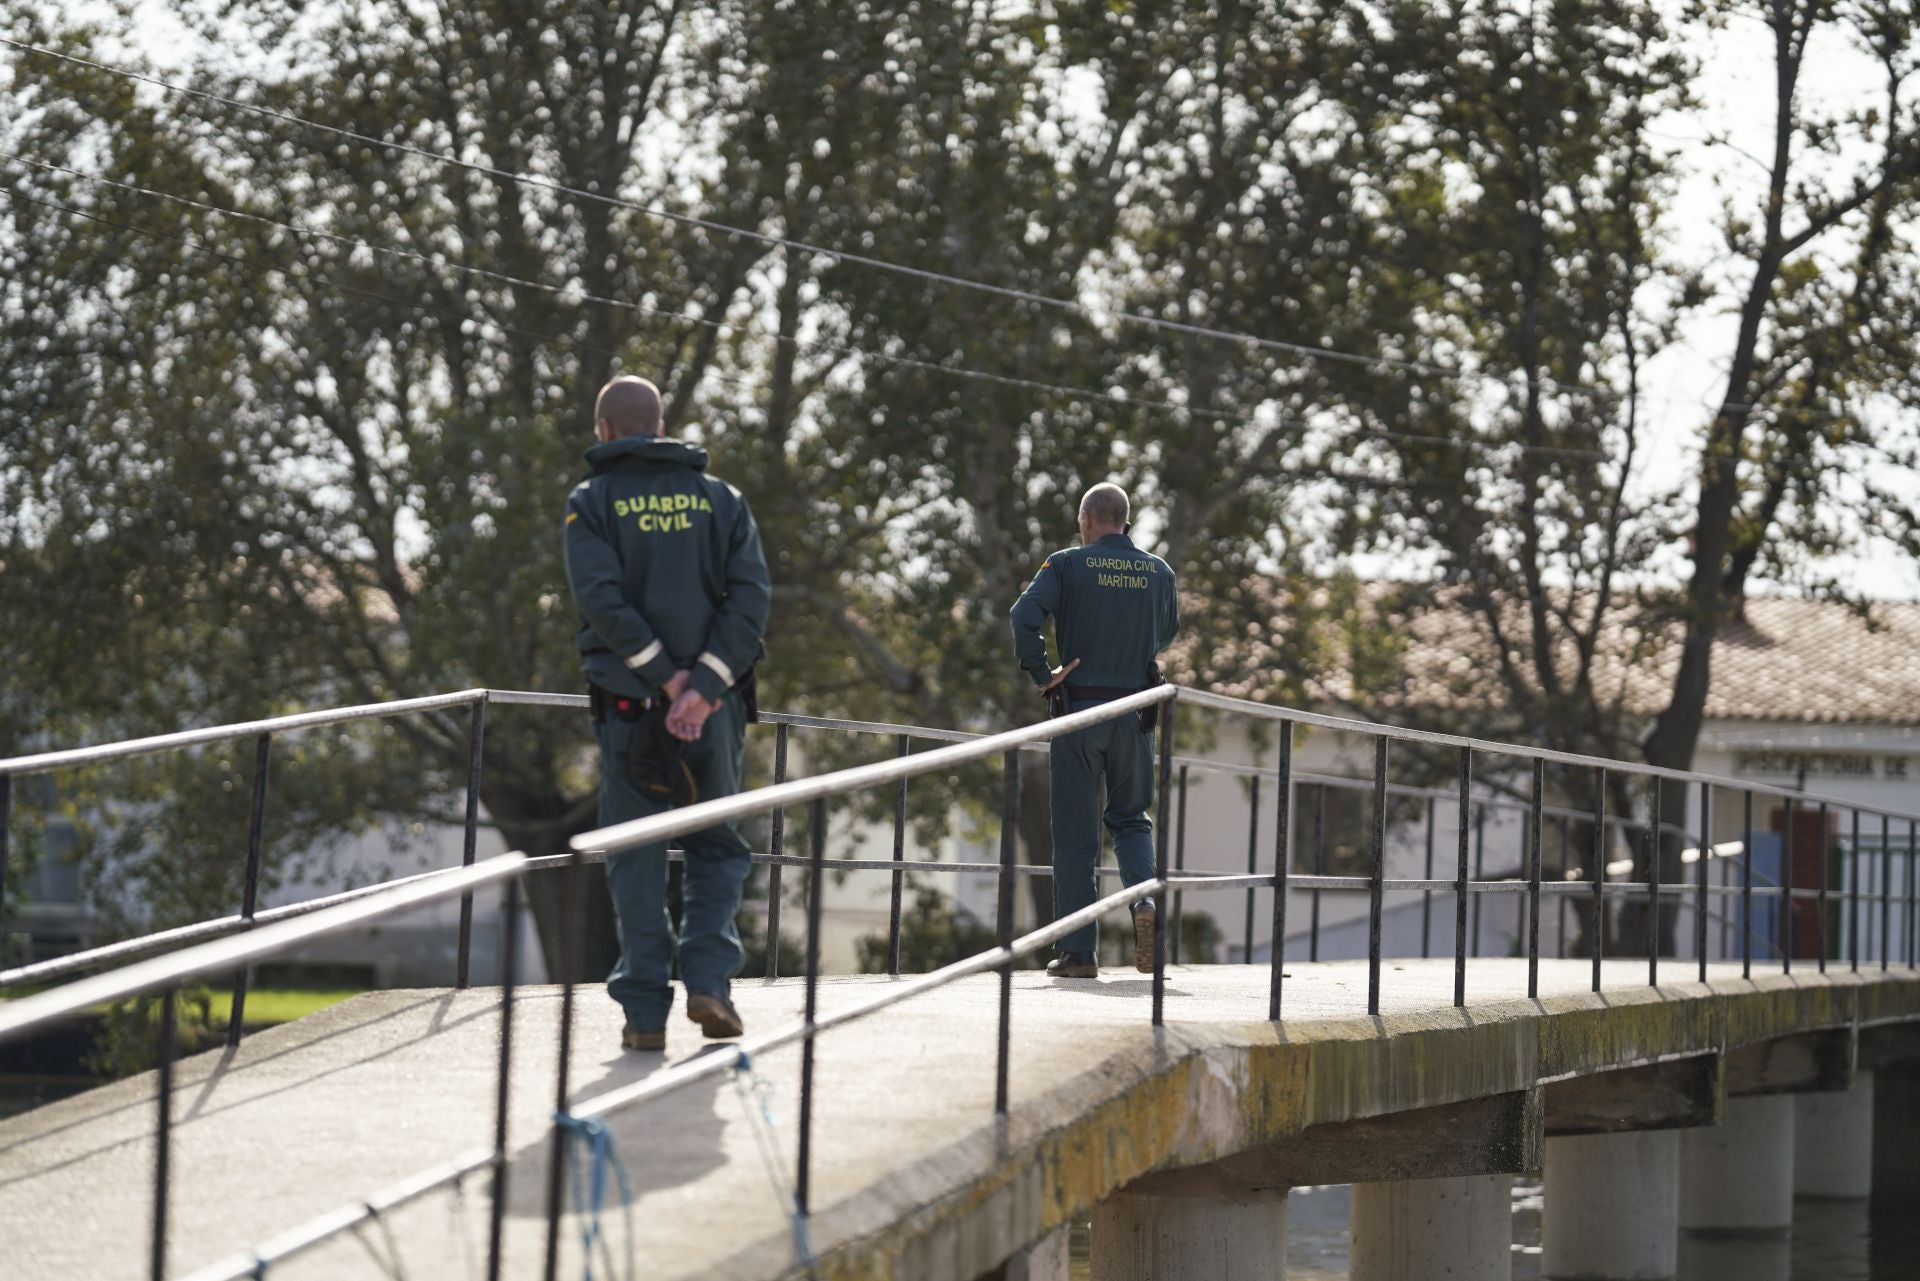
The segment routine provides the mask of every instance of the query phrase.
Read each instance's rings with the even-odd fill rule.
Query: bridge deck
[[[1920,976],[1914,972],[1738,977],[1738,966],[1714,966],[1712,981],[1645,988],[1645,961],[1608,962],[1604,995],[1590,994],[1587,961],[1542,962],[1540,1002],[1526,1001],[1524,962],[1474,961],[1466,1011],[1452,1009],[1450,961],[1388,961],[1381,1019],[1366,1019],[1364,963],[1291,966],[1284,1025],[1265,1023],[1266,967],[1184,967],[1169,972],[1165,1034],[1148,1025],[1149,978],[1115,970],[1090,984],[1016,976],[1011,1123],[1002,1135],[992,1121],[997,980],[970,979],[821,1038],[818,1057],[812,1233],[823,1276],[970,1277],[1148,1169],[1199,1162],[1312,1124],[1527,1088],[1542,1079],[1830,1026],[1920,1016]],[[181,1275],[490,1139],[499,1020],[497,990],[378,992],[179,1064],[176,1076],[172,1271]],[[632,1237],[612,1191],[603,1223],[623,1277],[630,1240],[640,1277],[773,1278],[794,1270],[794,1245],[738,1079],[709,1081],[619,1114],[612,1126],[633,1185]],[[10,1279],[145,1276],[153,1117],[150,1073],[0,1123],[0,1247]],[[461,1196],[437,1195],[272,1270],[273,1278],[480,1276],[487,1225],[487,1181],[479,1179]],[[533,987],[517,1007],[506,1276],[537,1277],[543,1244],[546,1146],[538,1137],[550,1110],[559,992]],[[575,1025],[574,1098],[634,1080],[699,1050],[698,1030],[676,1018],[666,1058],[618,1052],[619,1012],[597,989],[582,989]],[[776,1121],[780,1178],[792,1177],[799,1053],[793,1046],[755,1065]],[[736,996],[750,1027],[766,1029],[799,1016],[799,984],[745,981]],[[884,978],[844,978],[822,984],[823,1010],[866,994]],[[579,1275],[577,1229],[564,1238],[563,1274]],[[1693,975],[1692,963],[1670,962],[1673,978]]]

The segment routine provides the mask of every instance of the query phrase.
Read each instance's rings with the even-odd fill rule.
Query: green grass
[[[248,991],[243,1015],[248,1026],[270,1025],[286,1023],[320,1011],[360,993],[359,989],[259,989]],[[212,994],[210,1017],[215,1025],[225,1025],[231,1014],[232,995],[230,990]]]
[[[364,989],[341,988],[337,989],[250,989],[245,1006],[245,1020],[250,1026],[283,1024],[322,1010],[361,993]],[[232,1001],[231,989],[210,993],[210,1023],[222,1026],[229,1020]],[[0,1003],[28,996],[47,988],[40,986],[11,989],[0,994]]]

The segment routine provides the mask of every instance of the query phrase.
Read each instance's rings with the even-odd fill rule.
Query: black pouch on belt
[[[627,762],[630,779],[642,794],[671,808],[693,804],[699,799],[697,786],[685,758],[685,744],[669,732],[666,725],[667,707],[664,699],[654,699],[638,715]]]
[[[763,640],[753,661],[733,689],[741,698],[745,722],[750,724],[759,722],[758,690],[758,667],[766,659],[767,651]]]
[[[1155,703],[1137,713],[1142,734],[1151,734],[1157,726],[1161,704]],[[1147,688],[1154,688],[1166,683],[1159,662],[1155,661],[1149,669],[1150,680]]]

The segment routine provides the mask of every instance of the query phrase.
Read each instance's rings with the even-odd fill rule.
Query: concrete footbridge
[[[1452,1006],[1450,962],[1396,962],[1379,1017],[1364,1015],[1365,963],[1294,965],[1284,1022],[1267,1022],[1264,966],[1177,967],[1168,972],[1164,1026],[1146,1019],[1149,978],[1110,970],[1094,983],[1015,976],[1009,1113],[994,1114],[996,978],[968,978],[822,1037],[815,1065],[810,1245],[817,1277],[972,1281],[1014,1262],[1036,1277],[1067,1222],[1095,1214],[1096,1277],[1271,1277],[1283,1255],[1288,1187],[1357,1182],[1356,1223],[1404,1220],[1409,1197],[1456,1198],[1459,1212],[1420,1218],[1440,1237],[1395,1245],[1413,1254],[1372,1276],[1423,1276],[1438,1249],[1507,1256],[1506,1176],[1547,1168],[1550,1240],[1593,1253],[1630,1248],[1657,1253],[1685,1203],[1694,1224],[1764,1212],[1769,1180],[1792,1187],[1795,1143],[1831,1146],[1830,1164],[1883,1190],[1920,1194],[1920,975],[1875,970],[1741,979],[1738,965],[1710,967],[1709,981],[1644,986],[1644,963],[1610,962],[1598,995],[1585,962],[1543,962],[1538,998],[1527,999],[1524,961],[1479,962],[1467,1006]],[[498,989],[373,993],[174,1067],[173,1267],[185,1276],[401,1182],[460,1147],[490,1143],[501,1004]],[[633,1198],[623,1210],[612,1173],[599,1227],[618,1275],[755,1279],[807,1275],[790,1222],[801,1053],[792,1045],[607,1118]],[[141,1277],[147,1268],[153,1077],[125,1081],[0,1123],[0,1218],[12,1278]],[[480,1276],[488,1245],[488,1180],[418,1198],[271,1268],[272,1277]],[[517,992],[502,1276],[538,1276],[543,1263],[559,988]],[[620,1054],[618,1008],[598,999],[574,1007],[570,1079],[582,1095],[645,1082],[700,1053],[696,1029],[680,1023],[666,1057]],[[751,1029],[789,1023],[802,1010],[803,980],[743,983],[739,1003]],[[1795,1137],[1795,1095],[1827,1101],[1857,1129],[1881,1116],[1873,1143],[1848,1153],[1846,1127]],[[904,980],[848,977],[819,984],[823,1016]],[[581,1216],[570,1195],[558,1267],[579,1276]]]
[[[1852,878],[1848,896],[1830,903],[1828,886],[1686,883],[1542,882],[1540,767],[1555,754],[1428,735],[1427,745],[1459,750],[1464,799],[1477,750],[1533,756],[1530,848],[1520,877],[1470,881],[1464,823],[1453,879],[1387,879],[1378,822],[1369,877],[1297,876],[1281,821],[1266,871],[1210,878],[1171,871],[1162,821],[1158,876],[1064,920],[1014,936],[1016,753],[1062,732],[1164,702],[1160,797],[1168,797],[1175,703],[1191,701],[1292,724],[1347,722],[1166,687],[1056,721],[755,791],[586,835],[564,856],[505,856],[191,934],[122,946],[105,957],[0,973],[0,985],[105,970],[0,1004],[0,1039],[135,993],[160,994],[158,1070],[0,1122],[0,1255],[11,1278],[649,1277],[1066,1281],[1066,1226],[1091,1215],[1094,1281],[1211,1281],[1284,1275],[1289,1188],[1354,1184],[1352,1276],[1367,1281],[1508,1274],[1511,1177],[1545,1172],[1544,1277],[1671,1278],[1679,1231],[1782,1232],[1796,1193],[1920,1198],[1920,987],[1913,880]],[[511,918],[528,871],[561,868],[576,893],[597,857],[738,815],[807,807],[809,855],[761,855],[823,883],[825,799],[992,756],[1005,760],[999,939],[993,948],[928,975],[821,977],[819,893],[809,894],[806,974],[736,983],[747,1037],[714,1047],[676,1019],[665,1056],[621,1052],[619,1009],[594,987],[516,985],[510,946],[502,986],[375,992],[190,1058],[174,1055],[173,992],[326,936],[498,885]],[[1170,965],[1163,928],[1152,974],[1106,968],[1096,980],[1055,980],[1017,965],[1090,917],[1169,891],[1270,886],[1279,941],[1290,886],[1370,896],[1376,940],[1366,960],[1309,962],[1277,954],[1236,965]],[[1570,959],[1540,955],[1540,923],[1556,894],[1699,904],[1692,954]],[[1849,909],[1882,927],[1848,936],[1851,955],[1804,960],[1754,950],[1753,912],[1770,900],[1786,912]],[[1384,891],[1456,890],[1451,957],[1393,958],[1379,944]],[[1478,893],[1517,897],[1531,925],[1520,957],[1469,957],[1465,904]],[[1712,957],[1704,908],[1717,896],[1744,927],[1732,955]],[[1271,773],[1284,807],[1292,789],[1290,732]],[[1748,783],[1677,776],[1691,786],[1760,791]],[[1644,766],[1569,758],[1583,766],[1662,776]],[[1388,789],[1385,746],[1376,754],[1375,801]],[[1409,732],[1366,725],[1384,743]]]

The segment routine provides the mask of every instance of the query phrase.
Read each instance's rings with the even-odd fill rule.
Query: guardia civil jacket
[[[591,473],[568,496],[565,519],[565,557],[570,586],[583,621],[576,639],[588,679],[609,692],[644,698],[653,696],[678,669],[692,669],[691,687],[714,700],[736,683],[758,657],[771,603],[770,581],[755,520],[741,492],[707,473],[708,455],[701,449],[660,437],[630,437],[595,445],[585,455]]]
[[[1061,665],[1077,658],[1081,663],[1067,678],[1067,685],[1137,690],[1152,684],[1151,665],[1178,633],[1179,619],[1175,574],[1164,560],[1136,547],[1125,534],[1106,534],[1090,544],[1056,551],[1046,558],[1036,576],[1012,608],[1011,619],[1016,659],[1039,686],[1051,680],[1043,628],[1048,618],[1053,618]]]

